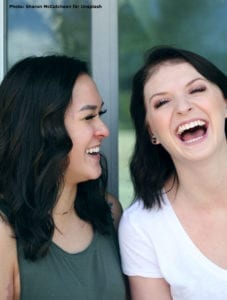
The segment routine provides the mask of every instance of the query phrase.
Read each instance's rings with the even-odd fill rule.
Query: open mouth
[[[208,128],[206,122],[202,120],[196,120],[191,122],[190,122],[179,126],[177,130],[177,134],[181,141],[185,142],[186,143],[192,143],[200,140],[206,135],[207,129]]]
[[[94,155],[92,156],[100,154],[100,147],[99,146],[95,146],[97,147],[90,148],[86,150],[86,154],[90,155]]]

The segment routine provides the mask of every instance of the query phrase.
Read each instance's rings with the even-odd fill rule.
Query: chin
[[[101,170],[98,172],[94,172],[93,174],[89,174],[89,175],[87,179],[88,180],[94,180],[98,179],[101,175],[102,174]]]
[[[94,177],[90,179],[95,180],[97,179],[101,176],[101,172],[95,176],[92,176]]]

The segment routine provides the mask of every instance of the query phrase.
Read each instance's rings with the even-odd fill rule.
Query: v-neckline
[[[172,218],[171,219],[174,223],[174,229],[176,232],[177,236],[180,236],[181,240],[183,238],[185,242],[191,251],[190,252],[192,253],[193,257],[197,259],[201,263],[208,268],[220,276],[225,278],[227,281],[227,269],[225,269],[221,267],[212,261],[206,256],[202,252],[195,244],[192,240],[189,235],[184,228],[174,210],[170,202],[166,193],[164,191],[163,195],[163,199],[165,204],[163,209],[166,209],[166,212],[169,213]]]

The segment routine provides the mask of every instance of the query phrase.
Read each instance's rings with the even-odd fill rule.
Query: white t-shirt
[[[147,277],[148,278],[163,278],[169,283],[173,300],[227,300],[227,271],[218,266],[205,257],[199,249],[195,245],[189,237],[180,223],[165,193],[163,197],[164,203],[161,208],[153,209],[148,210],[144,208],[142,201],[137,200],[134,204],[124,211],[120,224],[119,231],[119,235],[120,249],[122,258],[123,270],[126,275]]]

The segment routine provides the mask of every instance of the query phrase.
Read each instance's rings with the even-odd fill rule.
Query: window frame
[[[102,149],[108,160],[109,177],[108,186],[108,191],[118,198],[118,118],[118,104],[119,100],[118,71],[118,3],[114,0],[103,1],[102,9],[92,9],[92,25],[91,57],[92,75],[97,85],[106,107],[108,111],[104,116],[104,120],[110,129],[110,135],[107,140],[105,140]]]

